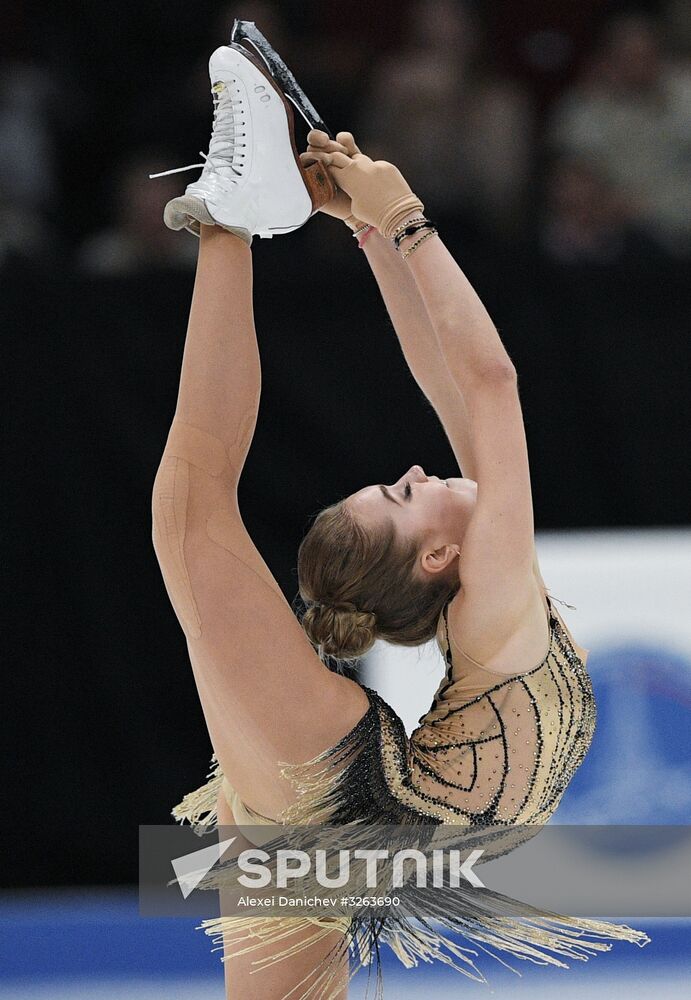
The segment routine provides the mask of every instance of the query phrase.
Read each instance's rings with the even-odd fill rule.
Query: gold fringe
[[[387,944],[406,968],[439,961],[480,983],[488,980],[474,962],[480,950],[516,973],[497,951],[508,957],[568,969],[566,960],[586,961],[596,953],[609,951],[616,939],[644,946],[650,940],[644,932],[599,920],[572,917],[543,911],[490,890],[480,893],[462,889],[441,889],[433,896],[417,893],[414,887],[407,887],[400,907],[381,918],[365,908],[343,917],[226,916],[202,921],[201,928],[213,938],[214,951],[222,950],[222,961],[268,947],[269,952],[252,963],[256,972],[277,962],[287,960],[339,930],[344,936],[319,966],[286,993],[283,1000],[334,1000],[340,990],[335,963],[352,953],[352,976],[364,967],[375,964],[379,994],[381,987],[380,949]],[[419,824],[430,820],[399,802],[384,785],[372,797],[371,805],[359,799],[363,768],[372,769],[372,753],[379,754],[381,734],[374,700],[369,713],[346,738],[306,763],[282,765],[282,773],[293,785],[298,797],[281,815],[276,824],[295,827],[332,822],[350,827],[349,838],[356,830],[367,840],[369,824]],[[173,811],[174,818],[199,826],[202,833],[216,822],[216,806],[223,779],[219,763],[213,758],[208,783],[188,795]],[[222,888],[227,866],[219,865],[201,881],[199,888]],[[456,839],[458,832],[441,823],[436,830],[442,841],[446,830]],[[447,935],[459,936],[473,947],[464,947]],[[499,853],[514,845],[501,843]],[[308,931],[302,940],[294,937]]]
[[[346,796],[346,789],[351,782],[353,767],[358,765],[360,757],[372,764],[372,754],[379,756],[380,731],[378,701],[373,692],[365,689],[370,701],[369,710],[356,726],[337,744],[324,750],[310,760],[294,764],[280,762],[282,777],[288,780],[296,794],[296,800],[281,813],[280,822],[286,825],[311,825],[317,823],[328,823],[339,805]]]
[[[320,823],[328,823],[332,810],[329,801],[329,793],[335,791],[339,786],[341,775],[339,771],[334,769],[332,761],[327,759],[321,769],[315,770],[323,761],[321,755],[305,763],[282,766],[281,775],[290,782],[297,796],[296,800],[282,811],[279,818],[281,824],[295,826]]]
[[[208,828],[212,828],[217,823],[217,802],[223,780],[223,775],[220,764],[214,755],[211,759],[211,767],[206,783],[197,789],[187,794],[179,804],[172,809],[171,814],[178,822],[188,821],[193,826],[201,827],[202,834]]]
[[[442,932],[431,928],[427,914],[409,915],[396,920],[396,926],[383,930],[379,941],[366,919],[357,923],[350,933],[346,929],[351,920],[336,918],[328,925],[326,918],[294,917],[222,917],[203,921],[200,926],[213,938],[214,951],[223,950],[222,961],[273,945],[272,954],[256,960],[253,972],[258,972],[277,962],[292,958],[338,929],[345,934],[343,945],[335,947],[330,958],[308,975],[319,973],[317,979],[298,996],[295,991],[304,985],[304,980],[292,987],[281,1000],[330,1000],[337,995],[340,986],[334,987],[334,963],[348,949],[354,957],[349,978],[375,961],[379,967],[379,946],[386,943],[406,968],[416,967],[421,963],[441,962],[479,983],[487,983],[488,979],[475,963],[479,951],[458,944]],[[489,912],[477,913],[465,927],[466,915],[450,913],[443,923],[446,930],[460,934],[511,971],[518,971],[492,949],[498,949],[518,959],[565,969],[570,967],[562,958],[586,962],[591,955],[610,950],[615,939],[643,946],[650,940],[644,933],[623,925],[546,913],[521,905],[526,917],[512,918]],[[312,927],[308,936],[292,943],[290,938]],[[586,940],[584,934],[609,940]],[[506,897],[491,894],[502,901]],[[454,928],[455,917],[460,923]]]
[[[241,956],[268,945],[279,945],[288,941],[287,946],[255,961],[252,974],[259,972],[273,964],[291,958],[339,930],[345,934],[350,921],[336,918],[327,926],[327,918],[293,917],[221,917],[202,921],[200,927],[212,938],[213,946],[212,951],[222,950],[221,961]],[[328,955],[321,967],[317,965],[299,982],[290,988],[280,1000],[335,1000],[342,988],[340,983],[333,984],[336,974],[333,964],[348,951],[345,937],[343,943],[333,948],[330,961]],[[309,929],[309,937],[290,944],[290,938]],[[295,993],[317,972],[316,979],[300,993]],[[349,978],[356,973],[354,969]]]

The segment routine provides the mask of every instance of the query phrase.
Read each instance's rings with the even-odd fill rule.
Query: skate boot
[[[152,175],[156,177],[202,167],[201,177],[187,187],[184,195],[169,202],[164,210],[164,221],[169,228],[176,230],[185,228],[199,236],[201,224],[222,226],[249,242],[254,234],[268,238],[298,229],[335,194],[334,184],[320,164],[313,164],[306,168],[301,165],[295,142],[293,109],[265,63],[237,42],[214,51],[208,64],[214,105],[213,127],[208,154],[201,154],[205,162]],[[303,114],[306,106],[318,121],[318,116],[277,55],[278,64],[288,75],[280,79]],[[250,22],[236,22],[234,33],[242,25],[249,25],[272,53],[263,37]]]

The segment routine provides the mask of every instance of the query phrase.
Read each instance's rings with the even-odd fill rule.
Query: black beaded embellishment
[[[332,822],[407,823],[450,823],[469,826],[546,823],[588,750],[594,732],[596,713],[591,681],[584,666],[550,604],[550,640],[547,655],[535,668],[500,681],[484,692],[456,706],[444,706],[444,696],[454,683],[452,657],[447,625],[446,678],[431,710],[409,739],[397,714],[373,691],[364,687],[371,705],[362,720],[341,741],[318,758],[320,764],[333,763],[333,780],[315,807]]]

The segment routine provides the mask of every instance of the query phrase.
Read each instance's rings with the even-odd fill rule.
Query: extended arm
[[[364,251],[380,290],[411,373],[439,417],[464,476],[476,479],[476,472],[465,401],[449,370],[438,339],[412,274],[391,243],[376,232],[369,236],[364,246]]]
[[[367,235],[364,252],[378,285],[408,366],[419,387],[439,417],[464,476],[476,479],[466,405],[445,361],[440,344],[412,275],[391,243],[375,231]],[[314,130],[309,133],[310,148],[302,157],[304,164],[313,163],[313,153],[339,151],[351,157],[360,152],[350,132],[340,132],[336,141],[323,132]],[[344,191],[339,191],[336,197],[322,207],[322,212],[340,220],[354,231],[363,225],[353,216],[350,198]]]
[[[535,562],[532,499],[527,447],[515,369],[487,312],[467,278],[440,239],[435,237],[425,242],[406,260],[439,341],[445,361],[467,404],[471,440],[477,467],[479,489],[477,510],[466,537],[462,562],[473,567],[473,578],[480,589],[487,591],[492,587],[505,604],[512,590],[516,589],[515,601],[521,605],[521,584],[533,570]]]
[[[424,241],[408,258],[405,265],[414,281],[447,369],[464,402],[467,415],[466,424],[478,492],[477,506],[465,535],[459,567],[464,586],[464,601],[481,608],[486,626],[502,621],[508,629],[524,615],[527,603],[535,607],[534,542],[532,502],[527,450],[515,369],[484,306],[465,275],[438,237]],[[421,206],[397,169],[384,161],[375,162],[359,153],[349,156],[338,151],[319,154],[340,188],[350,195],[353,215],[374,226],[389,240],[396,227],[418,213]],[[384,281],[382,291],[392,305],[396,294]]]
[[[366,240],[364,251],[378,285],[411,373],[439,417],[464,476],[478,480],[470,430],[468,410],[462,392],[452,376],[438,338],[410,268],[390,242],[375,231]],[[536,552],[533,553],[533,572],[541,587],[546,590],[539,566]]]

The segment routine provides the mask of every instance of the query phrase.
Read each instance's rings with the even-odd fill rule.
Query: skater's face
[[[392,520],[400,539],[417,540],[421,546],[429,548],[440,545],[460,545],[476,503],[477,485],[475,481],[465,478],[454,478],[443,480],[436,476],[427,476],[420,466],[414,466],[393,484],[368,486],[349,497],[347,503],[352,513],[365,523],[373,526],[384,523],[386,519]]]

